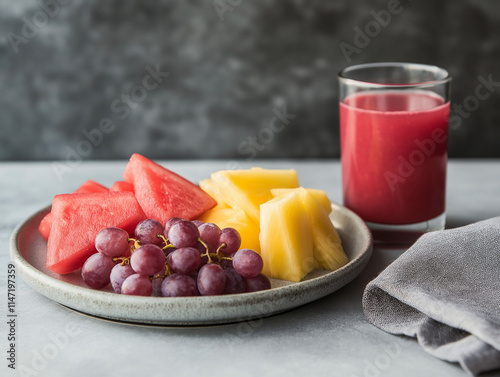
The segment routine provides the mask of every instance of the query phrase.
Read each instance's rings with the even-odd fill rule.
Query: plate
[[[342,240],[343,247],[351,262],[336,271],[316,270],[307,275],[302,281],[297,283],[274,279],[271,280],[272,289],[264,291],[240,294],[174,298],[127,296],[113,293],[110,288],[99,290],[88,289],[81,279],[79,271],[65,275],[59,275],[46,268],[46,243],[38,232],[38,227],[42,218],[50,211],[50,206],[34,214],[19,225],[12,234],[10,246],[12,259],[20,275],[29,286],[48,298],[72,309],[95,316],[109,319],[135,323],[161,325],[205,325],[235,322],[265,317],[289,310],[316,300],[334,292],[347,284],[359,275],[368,262],[372,252],[372,236],[364,222],[353,212],[338,204],[332,203],[333,210],[330,217]]]

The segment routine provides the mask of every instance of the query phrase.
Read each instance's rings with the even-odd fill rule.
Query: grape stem
[[[132,241],[134,242],[132,246],[131,247],[131,252],[132,254],[135,250],[136,249],[140,247],[141,246],[138,240],[134,238],[128,238],[128,242]]]
[[[164,264],[166,265],[166,270],[164,276],[164,278],[172,274],[173,273],[169,264],[168,263]]]
[[[163,279],[172,274],[172,271],[168,263],[169,262],[165,262],[165,265],[166,269],[164,274],[161,274],[159,273],[155,275],[149,277],[151,281],[156,280],[154,279],[159,279],[159,278]]]
[[[158,238],[162,239],[165,244],[165,246],[161,249],[165,251],[166,250],[169,248],[173,248],[174,247],[171,243],[170,245],[168,239],[167,239],[161,234],[159,233],[155,236]]]
[[[221,254],[220,253],[220,251],[221,249],[226,247],[227,245],[227,244],[223,242],[218,248],[216,252],[217,255]]]
[[[200,238],[202,237],[198,237],[198,241],[205,247],[206,253],[202,254],[201,257],[205,256],[205,254],[208,258],[208,260],[207,264],[212,263],[213,263],[209,252],[209,248],[207,244]]]
[[[216,258],[218,263],[219,262],[224,259],[225,260],[233,260],[233,258],[231,257],[226,257],[221,255],[220,253],[220,249],[227,246],[225,243],[222,243],[217,250],[216,253],[210,253],[209,250],[208,245],[200,238],[199,237],[198,240],[201,244],[203,244],[206,250],[206,253],[200,255],[201,257],[206,256],[208,257],[208,261],[207,264],[211,263],[215,263],[212,258]]]
[[[127,264],[130,264],[130,258],[128,257],[114,257],[116,258],[112,258],[113,262],[118,264],[119,263],[123,266]]]

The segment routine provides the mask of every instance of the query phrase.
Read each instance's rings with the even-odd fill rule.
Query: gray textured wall
[[[217,0],[213,1],[129,0],[98,1],[94,0],[0,0],[0,114],[1,160],[64,159],[73,150],[84,159],[125,158],[135,151],[156,158],[334,157],[339,155],[337,91],[336,73],[346,65],[376,61],[409,61],[435,64],[447,68],[454,77],[452,100],[463,109],[455,108],[450,139],[450,156],[500,156],[500,88],[491,83],[487,98],[475,94],[483,79],[500,83],[500,2],[491,0],[400,0],[354,1],[283,1]],[[355,39],[357,28],[371,33],[368,43]],[[269,123],[285,109],[288,114],[284,122]],[[341,45],[354,47],[350,56],[342,52]],[[377,21],[374,13],[392,17]],[[93,134],[93,146],[84,132]],[[157,69],[170,74],[150,74]]]

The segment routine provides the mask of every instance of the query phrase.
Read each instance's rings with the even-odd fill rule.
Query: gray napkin
[[[500,367],[500,216],[456,229],[428,233],[421,237],[415,244],[388,267],[366,287],[363,298],[363,306],[366,317],[372,324],[392,334],[401,334],[416,338],[425,351],[443,360],[460,363],[465,371],[473,375]]]

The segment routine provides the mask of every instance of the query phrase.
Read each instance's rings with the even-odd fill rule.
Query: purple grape
[[[162,278],[156,278],[152,280],[152,295],[156,297],[160,297],[161,295],[161,287],[164,279]]]
[[[127,264],[122,266],[121,264],[116,264],[112,269],[110,273],[110,279],[111,285],[115,293],[121,294],[121,287],[124,281],[127,277],[136,273],[131,266]]]
[[[172,253],[178,249],[174,248],[169,248],[164,251],[164,252],[166,256],[166,263],[170,264],[169,260],[170,260],[169,258]]]
[[[152,295],[157,297],[161,296],[161,285],[165,276],[166,272],[166,265],[165,263],[161,271],[154,275],[152,281]]]
[[[101,253],[95,253],[88,258],[85,262],[81,270],[81,275],[84,282],[91,288],[96,289],[100,289],[104,287],[110,283],[110,275],[111,271],[115,265],[111,257],[108,256]]]
[[[245,282],[246,288],[245,292],[253,292],[270,289],[271,288],[271,284],[269,280],[265,275],[261,274],[260,274],[255,277],[251,278],[243,278],[244,282]]]
[[[180,221],[176,223],[169,229],[167,238],[172,245],[177,248],[188,247],[195,247],[197,243],[200,236],[200,233],[197,227],[190,221]]]
[[[194,224],[199,228],[202,224],[203,226],[204,222],[200,220],[192,220],[193,224]]]
[[[207,264],[209,260],[208,261],[208,256],[204,255],[206,256],[201,257],[200,267]]]
[[[164,277],[166,272],[166,265],[165,262],[161,270],[156,274],[155,275],[155,276],[159,276]]]
[[[249,278],[254,277],[260,274],[262,270],[263,266],[263,261],[260,255],[254,251],[250,249],[241,249],[234,255],[232,263],[233,267],[236,271],[239,274],[243,277]]]
[[[122,256],[120,257],[124,257],[129,258],[131,257],[131,249],[129,246]]]
[[[114,227],[110,227],[102,230],[98,233],[95,239],[95,248],[101,253],[110,257],[119,257],[124,255],[129,248],[128,234],[125,230],[118,228]]]
[[[168,239],[168,233],[171,227],[177,223],[181,221],[184,221],[184,219],[177,217],[172,217],[174,218],[170,218],[166,223],[163,232],[164,236]]]
[[[148,276],[137,274],[133,274],[125,279],[122,285],[121,289],[121,293],[127,295],[147,296],[151,296],[152,292],[152,285],[151,281]]]
[[[173,271],[179,274],[186,275],[196,271],[199,267],[201,263],[200,253],[196,248],[190,247],[184,247],[176,250],[168,256],[168,262]]]
[[[214,263],[210,263],[205,265],[200,268],[197,279],[197,286],[199,291],[201,295],[219,295],[223,293],[225,288],[226,280],[226,275],[223,269],[218,265]]]
[[[191,273],[186,276],[188,276],[192,278],[195,282],[197,281],[198,271]]]
[[[217,245],[219,241],[219,239],[221,235],[221,231],[219,227],[215,224],[213,223],[206,223],[200,226],[199,225],[199,230],[201,239],[206,243],[213,245]]]
[[[223,255],[227,256],[236,252],[239,248],[241,244],[241,237],[239,233],[236,229],[232,228],[225,228],[221,230],[221,235],[217,244],[217,247],[220,247],[223,243],[227,245],[219,250]]]
[[[161,247],[164,243],[162,239],[157,237],[157,233],[163,235],[163,231],[164,227],[158,221],[151,219],[147,219],[138,223],[135,229],[135,238],[139,241],[140,245],[153,244]]]
[[[182,275],[174,273],[165,278],[162,284],[161,289],[161,295],[164,297],[175,297],[198,296],[198,290],[195,281],[191,277],[186,275]]]
[[[163,250],[159,247],[155,245],[151,244],[147,244],[140,247],[135,250],[130,259],[130,264],[134,271],[139,274],[145,276],[149,276],[154,275],[160,272],[164,267],[166,259]]]
[[[194,246],[195,250],[196,248],[200,254],[200,255],[205,253],[206,251],[206,249],[204,245],[199,242]]]
[[[224,271],[226,275],[226,281],[225,288],[223,294],[236,294],[245,292],[246,287],[243,278],[232,268],[225,268]]]
[[[220,266],[225,269],[226,268],[233,268],[233,261],[230,259],[221,259],[219,263]],[[230,258],[234,257],[235,254],[232,254],[227,257]]]

